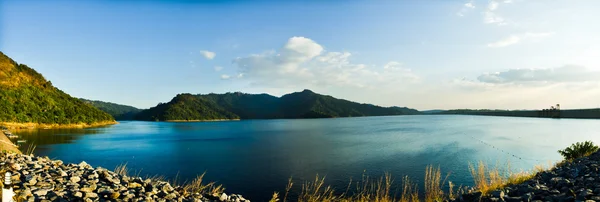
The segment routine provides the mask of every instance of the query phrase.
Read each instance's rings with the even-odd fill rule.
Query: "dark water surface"
[[[506,165],[508,161],[513,170],[530,170],[536,165],[544,165],[562,159],[556,151],[578,141],[591,140],[600,144],[600,120],[553,119],[452,115],[431,115],[427,116],[400,116],[324,119],[284,120],[259,120],[220,122],[178,123],[144,122],[122,122],[117,125],[102,128],[71,130],[42,130],[17,133],[30,143],[37,144],[36,154],[48,156],[69,163],[87,162],[92,165],[112,169],[125,162],[129,168],[144,175],[163,175],[172,179],[178,176],[180,181],[189,180],[206,171],[205,179],[223,184],[227,193],[238,193],[254,201],[266,201],[274,191],[284,191],[288,178],[293,177],[297,188],[302,181],[313,179],[316,174],[326,175],[326,181],[343,191],[350,178],[359,179],[363,173],[376,177],[382,176],[384,172],[390,172],[399,184],[401,176],[410,175],[414,180],[422,182],[425,168],[429,164],[441,166],[443,173],[450,173],[449,180],[455,184],[472,185],[472,179],[468,171],[468,164],[483,161],[493,165]]]

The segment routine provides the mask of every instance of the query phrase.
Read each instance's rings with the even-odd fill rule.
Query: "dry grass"
[[[210,182],[206,184],[203,184],[203,178],[205,174],[206,173],[203,173],[195,178],[195,179],[188,183],[185,183],[183,186],[184,193],[190,194],[195,193],[203,193],[201,194],[207,193],[213,195],[219,194],[223,193],[225,189],[222,185],[218,185],[214,182]]]
[[[129,172],[127,167],[127,163],[126,163],[116,166],[114,170],[112,171],[121,176],[127,176],[129,175],[128,171]]]
[[[444,193],[442,190],[442,184],[444,184],[441,179],[441,171],[439,165],[436,169],[431,165],[426,167],[425,180],[425,201],[428,202],[440,201],[444,200]]]
[[[180,185],[177,180],[179,179],[179,173],[172,181],[168,181],[167,178],[161,175],[147,176],[143,179],[150,179],[151,184],[157,185],[161,182],[168,182],[171,186],[175,187],[179,186],[182,187],[184,195],[188,196],[188,195],[196,193],[215,195],[223,193],[225,189],[222,185],[218,185],[214,182],[209,182],[203,185],[203,179],[205,172],[188,183]],[[118,165],[114,170],[115,173],[121,176],[139,177],[141,172],[134,172],[131,176],[130,173],[131,172],[127,167],[127,163],[123,163],[125,164]]]
[[[314,181],[309,181],[302,184],[302,189],[300,194],[298,197],[298,201],[307,202],[329,202],[339,198],[334,194],[334,190],[329,186],[325,186],[325,177],[321,177],[317,174]],[[344,196],[339,196],[342,197]]]
[[[26,155],[30,155],[33,154],[36,148],[36,145],[34,144],[29,144],[24,154]]]
[[[271,199],[270,198],[269,202],[275,202],[279,201],[279,196],[278,192],[274,192]]]
[[[330,186],[325,186],[325,177],[319,177],[318,174],[314,180],[302,183],[301,191],[297,199],[292,201],[307,202],[329,202],[333,201],[346,202],[393,202],[397,201],[404,202],[418,202],[419,200],[418,186],[407,177],[403,178],[403,187],[402,194],[400,199],[396,199],[392,192],[392,187],[394,183],[394,180],[390,174],[388,173],[378,179],[374,180],[368,176],[363,174],[362,179],[354,184],[351,179],[346,188],[344,193],[336,195],[335,190]],[[292,180],[290,179],[286,188],[286,193],[284,196],[283,201],[287,201],[287,195],[293,184]],[[439,169],[431,169],[435,172],[439,172]],[[271,199],[273,202],[276,198]],[[352,190],[352,194],[348,193]],[[436,188],[441,191],[441,188]]]
[[[85,123],[69,124],[54,124],[32,123],[26,123],[4,122],[0,122],[0,125],[3,125],[9,128],[18,130],[21,129],[45,129],[49,128],[51,129],[55,129],[64,128],[62,129],[71,128],[84,128],[97,127],[118,124],[118,122],[114,121],[101,121],[95,123],[89,124]]]
[[[403,188],[401,197],[399,201],[402,202],[419,202],[419,200],[418,187],[416,183],[411,182],[410,178],[407,176],[405,176],[403,180]]]
[[[548,164],[550,165],[546,168],[540,165],[536,166],[532,171],[527,171],[515,172],[511,171],[510,167],[510,163],[508,163],[503,174],[498,167],[492,167],[486,166],[481,160],[476,167],[469,163],[469,168],[472,176],[474,180],[474,188],[479,191],[480,191],[485,195],[492,191],[508,186],[522,183],[528,180],[533,178],[538,172],[542,172],[550,169],[555,166]]]

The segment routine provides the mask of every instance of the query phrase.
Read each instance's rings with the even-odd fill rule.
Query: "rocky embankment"
[[[12,186],[19,201],[211,201],[234,202],[250,202],[240,195],[220,193],[189,193],[181,186],[173,186],[167,182],[120,175],[116,173],[100,167],[95,168],[84,162],[77,164],[65,164],[59,160],[51,160],[47,157],[38,157],[30,155],[14,154],[1,154],[0,161],[2,165],[2,179],[5,171],[11,171]]]
[[[477,192],[464,195],[456,201],[505,201],[509,202],[516,201],[600,201],[600,151],[589,156],[577,159],[570,162],[565,162],[558,166],[548,171],[537,173],[535,177],[523,183],[506,187],[500,190],[494,191],[487,196],[481,196],[481,192]]]

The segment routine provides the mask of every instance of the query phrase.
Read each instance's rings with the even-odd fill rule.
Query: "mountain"
[[[114,119],[108,114],[76,98],[74,98],[53,86],[51,82],[46,80],[41,74],[24,64],[19,64],[0,51],[0,123],[6,125],[21,125],[51,127],[61,127],[69,125],[75,127],[80,127],[115,123]]]
[[[78,98],[88,104],[90,104],[95,107],[111,115],[114,119],[119,120],[133,120],[134,116],[142,110],[131,106],[124,105],[108,102],[93,100],[89,100],[81,98]]]
[[[278,97],[266,94],[249,94],[238,92],[234,93],[216,94],[213,93],[204,95],[180,94],[167,103],[162,103],[157,106],[141,112],[135,118],[139,120],[155,120],[159,121],[188,120],[238,119],[267,119],[286,118],[290,119],[295,118],[322,118],[345,117],[399,115],[420,114],[417,110],[411,109],[404,107],[384,107],[368,104],[362,104],[315,93],[309,90],[303,90],[305,91],[288,94]]]
[[[420,111],[424,114],[439,114],[444,112],[448,110],[433,109],[435,110],[428,110]]]
[[[135,118],[138,120],[153,121],[199,121],[208,120],[231,119],[239,119],[239,116],[224,109],[215,103],[204,99],[201,99],[196,96],[189,94],[179,94],[167,103],[160,103],[156,106],[138,113]]]

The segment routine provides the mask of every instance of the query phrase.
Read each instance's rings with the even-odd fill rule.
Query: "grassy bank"
[[[10,129],[61,129],[80,128],[84,128],[97,127],[118,124],[118,122],[114,121],[101,121],[103,122],[98,122],[90,124],[86,123],[68,124],[55,124],[33,123],[26,123],[4,122],[0,122],[0,125],[4,126]]]

